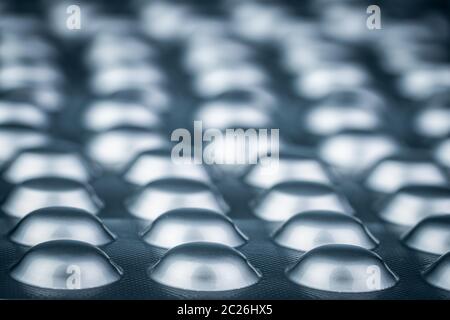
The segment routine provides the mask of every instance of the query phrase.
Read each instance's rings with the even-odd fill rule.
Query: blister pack
[[[0,299],[450,299],[450,46],[448,18],[444,3],[421,1],[387,1],[375,6],[365,1],[100,1],[0,1]]]

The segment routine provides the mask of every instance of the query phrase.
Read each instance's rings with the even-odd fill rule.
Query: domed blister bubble
[[[292,21],[287,9],[280,6],[277,6],[272,3],[250,2],[236,2],[236,4],[230,7],[232,30],[240,37],[253,43],[264,43],[277,40],[282,36],[281,32],[283,27],[287,24]]]
[[[33,246],[43,242],[55,240],[74,240],[86,242],[98,246],[104,245],[113,242],[115,237],[97,217],[83,210],[69,207],[47,207],[33,211],[23,218],[14,228],[10,233],[10,240],[16,243],[27,246]]]
[[[243,61],[247,62],[252,55],[252,51],[250,47],[241,42],[227,38],[224,39],[208,37],[203,38],[199,37],[198,39],[194,38],[187,43],[186,53],[183,58],[183,64],[187,70],[194,74],[197,73],[203,73],[209,70],[224,64],[233,64]]]
[[[297,77],[294,85],[294,89],[298,95],[311,99],[317,99],[322,98],[332,93],[353,88],[363,88],[369,84],[371,80],[371,76],[364,67],[355,63],[341,63],[332,63],[320,66],[305,71],[302,75]]]
[[[149,270],[150,277],[155,281],[168,286],[186,290],[199,291],[220,291],[240,289],[256,284],[261,277],[260,273],[249,263],[245,256],[238,251],[230,247],[216,243],[199,242],[180,245],[169,250],[154,267]]]
[[[193,16],[192,8],[184,4],[180,4],[151,2],[145,4],[139,13],[140,17],[140,22],[145,33],[151,37],[163,42],[168,42],[181,39],[179,38],[184,35],[186,21]]]
[[[365,15],[361,15],[361,9],[365,9],[364,5],[356,2],[348,2],[344,5],[336,5],[336,3],[319,1],[318,3],[313,4],[315,12],[320,13],[321,17],[320,21],[322,26],[321,31],[326,39],[332,39],[337,42],[342,43],[347,45],[366,42],[369,37],[373,42],[370,32],[370,28],[357,28],[356,26],[362,25],[367,22]],[[331,6],[326,9],[324,9],[322,5],[331,3]]]
[[[378,291],[393,287],[397,283],[398,278],[389,268],[378,255],[369,250],[358,246],[339,244],[331,244],[317,247],[305,253],[295,265],[287,270],[287,277],[292,281],[302,286],[326,291],[346,293],[357,293]]]
[[[202,121],[203,126],[206,128],[215,128],[220,130],[224,130],[228,128],[266,128],[270,127],[272,120],[270,115],[264,107],[253,102],[245,101],[230,101],[223,99],[219,99],[214,101],[208,102],[201,106],[194,116],[194,121]]]
[[[154,181],[165,178],[184,178],[196,180],[209,183],[210,179],[205,169],[200,164],[190,163],[176,163],[172,160],[170,150],[166,149],[155,150],[145,151],[138,155],[125,169],[123,175],[125,180],[131,183],[142,186],[151,182]]]
[[[335,134],[344,130],[352,129],[367,130],[375,130],[380,126],[381,120],[380,116],[375,109],[372,109],[362,104],[355,104],[355,102],[347,101],[330,101],[326,100],[313,106],[305,115],[305,124],[309,132],[323,136]]]
[[[220,43],[226,37],[229,30],[227,23],[223,20],[214,18],[215,17],[204,15],[195,17],[195,13],[186,19],[184,27],[180,34],[180,36],[184,38],[187,43],[191,43],[203,38],[210,38],[210,46],[214,43]]]
[[[148,228],[142,235],[144,241],[155,246],[165,248],[171,248],[189,242],[199,242],[201,241],[219,243],[232,247],[237,247],[246,243],[247,238],[237,227],[232,220],[222,214],[206,209],[182,208],[169,211],[159,216]]]
[[[381,124],[381,117],[380,113],[383,102],[380,96],[373,92],[368,90],[356,88],[356,89],[345,90],[335,93],[312,105],[308,110],[303,121],[308,131],[314,134],[323,136],[335,134],[342,131],[351,129],[364,130],[375,130],[379,128]]]
[[[106,97],[115,101],[128,103],[133,102],[140,105],[143,105],[147,108],[153,112],[161,115],[171,110],[172,103],[170,105],[171,98],[168,94],[167,90],[164,86],[160,85],[153,85],[153,86],[142,88],[134,88],[124,89],[118,90],[106,96]]]
[[[442,186],[409,186],[402,188],[392,195],[387,198],[379,214],[382,219],[395,224],[413,226],[423,219],[430,216],[437,215],[443,212],[448,212],[450,205],[450,188]]]
[[[252,86],[254,87],[246,87],[236,88],[226,91],[225,91],[214,97],[213,101],[220,101],[232,104],[240,105],[244,103],[256,108],[270,112],[272,111],[276,111],[276,107],[278,99],[272,90],[266,87]]]
[[[345,60],[354,59],[355,52],[348,47],[342,44],[327,41],[323,39],[317,39],[317,28],[314,23],[305,21],[303,22],[295,22],[293,26],[288,27],[284,35],[286,42],[283,44],[281,61],[284,68],[288,71],[298,74],[315,67],[320,67],[327,64],[335,64]],[[302,40],[298,35],[303,33],[304,38]],[[312,36],[315,39],[306,39]],[[365,101],[369,100],[366,95]]]
[[[21,283],[37,287],[50,289],[67,290],[88,289],[108,285],[120,280],[122,273],[121,269],[113,263],[105,253],[96,247],[85,242],[66,240],[56,240],[42,243],[33,247],[28,251],[24,255],[18,263],[13,266],[10,272],[10,276]]]
[[[223,44],[227,39],[231,39],[226,21],[214,18],[210,16],[198,16],[196,17],[192,16],[186,23],[183,31],[186,45],[186,50],[184,56],[187,52],[190,45],[203,42],[203,44],[198,47],[202,47],[205,49],[210,48],[215,45],[217,45],[217,49],[220,50],[220,44]],[[237,56],[233,57],[230,53],[230,61],[218,61],[217,65],[210,67],[220,67],[228,64],[227,62],[233,63],[234,62],[240,62],[244,61]],[[188,70],[192,76],[201,74],[203,70],[200,68],[196,70]],[[211,56],[218,55],[218,52],[213,52]],[[226,51],[221,54],[226,55]],[[227,48],[221,47],[225,50]]]
[[[285,222],[273,235],[273,239],[278,245],[292,249],[302,251],[308,251],[319,246],[329,244],[345,244],[361,246],[367,249],[373,249],[378,245],[378,241],[363,224],[361,221],[351,216],[346,215],[339,212],[329,211],[308,211],[294,216]]]
[[[423,24],[418,24],[412,20],[406,23],[394,23],[390,25],[389,32],[384,34],[382,42],[382,46],[379,46],[378,50],[381,57],[381,65],[384,70],[389,73],[398,75],[407,73],[411,70],[418,69],[422,69],[439,61],[444,61],[447,53],[445,46],[440,46],[436,43],[432,43],[422,40],[426,38],[431,39],[436,39],[435,35],[441,33],[434,30],[432,32],[430,27]],[[420,76],[415,81],[421,82],[425,79]],[[433,35],[426,35],[426,33],[430,34],[430,30]],[[404,41],[406,39],[410,40]]]
[[[33,86],[25,85],[25,86],[9,91],[5,96],[13,100],[22,102],[31,103],[39,108],[44,111],[51,113],[63,110],[66,105],[66,96],[64,91],[58,86]]]
[[[155,180],[140,189],[126,201],[126,205],[131,214],[140,218],[150,220],[154,220],[162,214],[170,210],[187,207],[192,208],[198,208],[209,209],[224,214],[228,211],[228,207],[224,201],[219,195],[216,190],[209,185],[196,180],[177,178]]]
[[[99,34],[94,39],[86,52],[85,59],[87,65],[92,68],[106,68],[115,65],[122,65],[132,61],[147,61],[155,56],[156,52],[142,40],[135,36],[130,35],[116,34],[112,33]],[[110,27],[112,23],[122,23],[115,21],[110,21]],[[132,30],[124,30],[121,32],[132,32]]]
[[[46,114],[36,106],[26,103],[21,102],[21,103],[10,101],[0,101],[0,124],[16,124],[28,126],[39,129],[44,129],[48,127],[49,120]]]
[[[430,139],[446,139],[450,133],[450,94],[448,90],[444,90],[432,95],[429,99],[428,98],[414,116],[412,124],[416,132],[423,137]],[[426,51],[429,52],[429,47],[427,46]]]
[[[64,206],[73,207],[85,210],[96,215],[103,206],[103,204],[89,186],[73,180],[62,178],[37,178],[25,181],[15,186],[3,205],[2,208],[8,215],[18,218],[22,218],[34,210],[45,207],[58,206]]]
[[[2,88],[7,90],[16,89],[27,85],[34,86],[56,86],[65,82],[65,78],[64,76],[54,63],[47,61],[41,61],[33,64],[29,64],[20,62],[13,62],[5,63],[0,70],[0,80],[2,83]]]
[[[145,150],[161,148],[167,146],[167,142],[160,134],[140,128],[126,127],[112,129],[95,135],[88,141],[87,151],[90,157],[107,169],[112,170],[120,170],[127,163],[138,154]]]
[[[16,152],[26,148],[45,145],[49,141],[49,137],[45,134],[43,132],[32,129],[28,127],[20,126],[7,125],[3,126],[0,126],[0,163],[10,160]]]
[[[229,90],[247,87],[255,87],[265,86],[268,81],[267,73],[259,66],[249,62],[239,62],[233,65],[216,67],[200,74],[195,78],[194,85],[194,89],[197,94],[205,98],[209,98]]]
[[[431,107],[420,111],[417,115],[415,119],[415,127],[416,129],[422,136],[434,138],[444,137],[450,133],[450,108],[438,107]]]
[[[405,97],[411,100],[420,101],[425,101],[437,94],[448,91],[449,85],[448,75],[450,68],[447,62],[434,62],[423,66],[411,68],[402,74],[397,83],[397,90]]]
[[[432,216],[426,218],[422,220],[409,231],[402,239],[403,243],[407,246],[413,249],[434,254],[441,255],[449,251],[450,251],[450,213],[447,214]]]
[[[270,221],[285,221],[299,213],[314,210],[328,210],[341,212],[349,215],[353,214],[353,210],[348,202],[344,197],[331,187],[326,185],[310,182],[288,181],[276,185],[266,191],[254,201],[253,206],[255,215],[262,219]]]
[[[95,102],[89,106],[83,115],[83,123],[86,128],[93,131],[103,131],[126,125],[131,126],[145,128],[161,128],[161,119],[158,114],[152,111],[144,105],[136,103],[119,101],[112,99],[103,99]]]
[[[45,38],[38,34],[34,34],[30,33],[20,33],[8,35],[7,33],[2,40],[2,51],[0,52],[0,56],[4,61],[25,60],[36,60],[40,61],[45,60],[53,60],[57,55],[56,48]],[[29,50],[30,46],[34,50]]]
[[[146,45],[145,40],[141,38],[136,34],[138,31],[138,27],[135,23],[134,19],[125,15],[115,15],[110,13],[108,14],[102,14],[97,16],[90,29],[91,35],[95,40],[103,39],[107,39],[106,43],[112,43],[123,46],[125,45],[125,47],[120,48],[119,56],[123,55],[126,49],[133,49],[133,42],[139,42],[143,45]],[[129,53],[133,60],[139,60],[139,52]],[[111,53],[110,59],[117,62],[117,56]],[[130,44],[130,48],[126,48],[126,44]],[[103,59],[107,61],[107,58]]]
[[[367,169],[383,158],[394,153],[398,149],[398,145],[396,141],[385,134],[361,131],[344,131],[323,140],[319,147],[319,154],[324,161],[336,167],[346,173],[359,173]]]
[[[265,133],[254,128],[237,128],[230,131],[226,130],[222,132],[216,131],[212,136],[220,134],[220,138],[214,138],[209,142],[205,142],[202,150],[204,162],[214,168],[219,176],[226,176],[231,175],[237,178],[241,176],[248,170],[251,165],[260,162],[263,158],[268,164],[269,169],[273,163],[276,170],[276,159],[271,158],[267,158],[267,155],[277,154],[280,148],[282,148],[286,145],[286,141],[281,138],[278,139],[278,132],[268,129]]]
[[[138,61],[134,63],[124,66],[120,65],[116,65],[101,69],[94,73],[90,81],[90,86],[92,91],[100,95],[104,95],[112,93],[118,90],[129,89],[136,89],[143,88],[154,85],[159,85],[165,82],[165,74],[155,65],[142,61]]]
[[[434,156],[439,163],[444,166],[449,170],[450,170],[450,138],[446,138],[448,139],[443,140],[435,147],[434,152]]]
[[[156,53],[152,48],[148,46],[136,37],[116,34],[110,33],[112,34],[98,34],[93,40],[86,53],[84,60],[91,70],[107,69],[119,65],[126,65],[138,61],[151,61]]]
[[[450,252],[443,255],[434,263],[423,272],[423,276],[426,282],[434,286],[445,290],[450,291]]]
[[[428,138],[444,138],[450,134],[450,95],[448,90],[434,95],[426,101],[424,106],[417,112],[413,120],[414,130],[421,135]]]
[[[445,175],[438,166],[427,157],[420,153],[403,153],[385,158],[378,162],[370,171],[365,182],[366,186],[373,191],[384,193],[389,193],[394,192],[404,186],[416,184],[429,185],[446,185],[447,181]]]
[[[263,156],[244,176],[243,180],[248,184],[255,187],[265,189],[269,188],[279,183],[291,180],[295,180],[309,182],[314,182],[326,184],[331,184],[330,174],[327,171],[322,163],[313,157],[288,155],[280,154],[277,166],[274,168],[263,164],[265,161]]]
[[[41,177],[58,177],[71,179],[83,182],[89,181],[95,174],[93,166],[82,156],[77,148],[63,142],[52,141],[49,145],[33,148],[24,149],[14,157],[9,165],[4,171],[3,176],[5,180],[11,183],[20,183],[26,180]]]

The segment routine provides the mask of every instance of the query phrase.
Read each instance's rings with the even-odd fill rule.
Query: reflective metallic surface
[[[48,207],[46,208],[38,209],[28,214],[18,223],[10,233],[10,240],[16,243],[27,246],[33,246],[43,242],[54,240],[76,240],[86,242],[98,246],[104,245],[114,241],[115,237],[98,218],[86,211],[80,209],[68,207]]]
[[[221,244],[200,242],[202,243],[191,243],[178,246],[168,251],[154,267],[149,270],[150,277],[155,281],[165,285],[185,290],[202,291],[218,291],[233,290],[250,286],[258,282],[261,276],[259,272],[254,268],[240,252],[230,247]]]
[[[378,245],[378,241],[362,223],[361,221],[353,217],[339,212],[329,211],[309,211],[294,216],[285,222],[280,228],[276,230],[272,237],[276,244],[292,249],[302,251],[308,251],[319,246],[329,244],[346,244],[360,246],[369,249],[373,249]]]
[[[83,242],[68,240],[57,240],[43,243],[31,248],[15,266],[11,269],[10,276],[21,283],[37,287],[62,290],[70,290],[85,289],[99,287],[114,283],[120,279],[122,272],[109,258],[104,252],[92,245]]]
[[[430,284],[434,286],[445,290],[450,291],[450,252],[443,255],[423,273],[424,279]]]
[[[66,206],[73,207],[85,210],[93,214],[97,214],[99,210],[103,207],[102,203],[94,193],[92,189],[81,183],[76,181],[63,178],[38,178],[31,179],[17,185],[9,195],[3,204],[2,208],[7,214],[17,218],[22,218],[34,210],[45,207],[58,206]]]
[[[299,213],[314,210],[329,210],[341,212],[352,215],[353,211],[347,201],[331,187],[316,183],[290,181],[275,185],[257,198],[254,203],[254,211],[255,215],[262,219],[272,221],[284,221]]]
[[[336,292],[350,292],[354,293],[361,292],[369,292],[383,290],[394,286],[397,282],[398,278],[388,267],[378,255],[368,250],[358,246],[346,245],[327,245],[318,247],[305,253],[295,265],[287,270],[287,275],[290,280],[302,286],[322,290]]]
[[[409,231],[402,239],[403,243],[407,246],[413,249],[425,252],[441,255],[449,251],[450,251],[450,212],[442,215],[431,216],[422,220]]]
[[[450,205],[450,188],[446,187],[430,186],[409,186],[401,189],[387,198],[379,214],[382,219],[392,223],[403,225],[413,226],[423,219],[430,216],[448,212]]]
[[[232,247],[237,247],[246,243],[247,238],[228,217],[214,211],[203,209],[182,208],[169,211],[159,216],[146,230],[142,236],[145,242],[158,247],[167,248],[171,248],[184,243],[204,241],[209,242],[220,243]]]
[[[139,190],[130,198],[126,201],[126,205],[131,214],[140,218],[148,220],[154,220],[162,214],[170,210],[186,207],[189,208],[199,208],[212,210],[224,214],[229,210],[225,203],[210,186],[199,181],[187,179],[175,178],[170,179],[163,179],[154,181],[143,187]]]

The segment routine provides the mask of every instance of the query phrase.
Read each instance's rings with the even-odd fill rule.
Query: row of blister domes
[[[187,207],[170,210],[158,216],[142,234],[143,240],[151,245],[167,249],[186,242],[202,241],[216,242],[235,247],[243,245],[247,242],[247,238],[226,215],[212,209]],[[273,234],[273,241],[281,246],[300,251],[308,251],[320,245],[336,243],[356,245],[372,250],[377,247],[378,241],[363,224],[359,219],[336,211],[326,210],[311,210],[295,215],[280,226]],[[115,237],[101,222],[96,216],[85,210],[73,207],[64,207],[52,206],[34,210],[21,220],[11,233],[10,237],[13,242],[27,246],[33,246],[46,241],[61,239],[68,239],[84,241],[96,245],[104,245],[114,241]],[[409,247],[417,250],[440,255],[445,253],[449,250],[448,243],[450,219],[448,215],[437,215],[423,219],[403,237],[403,242]]]
[[[247,238],[233,223],[228,217],[219,211],[209,208],[195,208],[188,205],[167,211],[156,217],[147,230],[143,231],[142,238],[148,243],[158,247],[169,248],[188,241],[202,240],[221,243],[234,247],[246,244]],[[377,248],[378,242],[359,219],[337,211],[325,210],[309,210],[293,216],[281,225],[273,235],[274,242],[282,246],[299,251],[307,251],[321,245],[331,243],[342,243],[356,245],[369,249]],[[104,245],[114,240],[114,236],[103,226],[98,218],[90,212],[80,208],[52,206],[48,207],[44,206],[29,213],[18,223],[11,235],[11,240],[21,245],[32,246],[42,242],[63,238],[85,241],[95,245]],[[443,254],[449,250],[448,243],[448,237],[449,215],[434,215],[422,220],[403,237],[403,242],[409,247],[422,251],[435,254]]]
[[[273,123],[274,96],[266,87],[270,80],[265,70],[253,61],[256,53],[249,45],[235,38],[235,33],[246,40],[281,44],[282,63],[294,77],[294,90],[300,97],[315,100],[301,118],[301,127],[313,135],[326,138],[318,147],[323,160],[346,173],[361,172],[367,189],[388,195],[379,217],[396,224],[414,226],[403,239],[407,247],[443,256],[424,272],[426,282],[450,291],[449,230],[448,214],[449,194],[447,173],[430,158],[401,151],[396,140],[388,135],[377,133],[387,117],[386,101],[373,90],[374,79],[364,67],[353,61],[355,53],[343,46],[324,42],[308,22],[299,21],[282,9],[251,2],[228,6],[233,23],[231,36],[228,24],[202,16],[187,6],[163,3],[145,5],[141,14],[145,32],[158,39],[182,41],[184,48],[183,65],[192,77],[194,94],[205,100],[194,115],[209,127],[223,129],[229,127],[269,128]],[[229,210],[203,167],[192,165],[174,165],[169,156],[166,140],[154,130],[164,126],[163,113],[168,109],[167,78],[155,62],[159,55],[126,20],[104,17],[91,9],[94,19],[102,18],[85,37],[89,42],[84,62],[91,72],[87,83],[89,91],[96,98],[81,115],[83,128],[92,133],[86,148],[88,156],[105,169],[122,172],[126,181],[141,186],[126,202],[126,207],[135,216],[153,221],[142,235],[143,240],[153,246],[170,249],[155,266],[147,266],[150,279],[166,285],[188,290],[211,291],[236,289],[256,284],[263,275],[235,248],[244,245],[248,239],[226,215]],[[101,286],[119,281],[124,271],[98,248],[114,241],[115,237],[95,216],[104,206],[88,184],[99,171],[76,147],[54,141],[42,132],[49,127],[51,115],[45,113],[59,108],[65,77],[56,66],[52,46],[42,37],[17,33],[20,37],[7,39],[6,63],[0,70],[1,89],[38,91],[45,96],[32,95],[32,105],[8,101],[1,105],[0,160],[8,161],[2,177],[15,185],[2,208],[11,216],[22,218],[10,235],[11,241],[32,247],[10,271],[13,279],[35,286],[56,289],[83,289]],[[306,252],[297,263],[286,270],[286,277],[302,286],[337,292],[358,292],[382,290],[394,286],[399,279],[372,250],[379,242],[356,217],[346,198],[333,187],[336,182],[326,167],[316,157],[281,157],[279,171],[264,176],[258,164],[242,175],[244,182],[263,190],[252,204],[255,215],[267,221],[285,222],[273,235],[273,241],[283,247]],[[405,69],[395,59],[386,62],[400,71],[398,83],[402,95],[413,100],[433,96],[446,87],[445,64],[440,72],[435,64],[422,70]],[[448,132],[448,108],[438,99],[438,103],[416,113],[417,130],[420,135],[444,139]],[[337,18],[345,28],[348,24],[338,18],[342,11],[356,13],[349,7],[323,6],[322,27],[327,35],[345,42],[361,41],[362,35],[330,29]],[[448,138],[436,146],[435,158],[448,168]],[[34,24],[15,23],[10,28],[21,28],[33,30]],[[387,51],[397,53],[394,38]],[[27,51],[29,40],[38,50]],[[21,56],[34,62],[12,61]],[[429,125],[439,119],[439,128]]]
[[[75,146],[65,143],[55,141],[52,146],[25,149],[14,157],[2,170],[4,179],[15,185],[3,206],[5,212],[13,216],[22,217],[33,209],[40,207],[50,199],[49,205],[75,204],[93,213],[97,213],[101,207],[100,201],[86,184],[98,175],[98,168],[83,157]],[[271,221],[284,221],[298,212],[312,210],[332,210],[352,213],[350,206],[342,195],[335,189],[333,176],[320,161],[309,155],[295,156],[281,154],[277,170],[268,171],[260,164],[253,166],[243,176],[244,182],[263,191],[253,202],[254,212],[260,218]],[[219,211],[226,211],[226,206],[220,198],[211,183],[211,179],[203,166],[191,163],[185,164],[175,164],[170,157],[170,151],[163,149],[146,151],[137,156],[123,171],[123,176],[126,181],[140,187],[127,202],[127,206],[131,213],[141,218],[153,220],[162,212],[181,206],[202,206]],[[417,156],[414,160],[400,157],[387,159],[379,163],[366,179],[366,185],[371,189],[385,194],[385,204],[380,211],[380,217],[387,221],[402,225],[412,226],[422,219],[434,213],[447,213],[449,206],[449,191],[445,173],[431,163]],[[150,205],[157,196],[160,208]],[[408,213],[401,209],[405,206],[411,208]],[[24,200],[34,198],[33,202]]]
[[[245,245],[247,238],[230,219],[214,211],[205,209],[183,208],[170,211],[157,218],[141,235],[144,241],[154,246],[170,249],[160,261],[150,271],[150,277],[160,283],[183,289],[201,291],[211,291],[237,289],[256,283],[261,275],[250,265],[242,254],[231,248]],[[288,248],[306,252],[295,266],[287,270],[288,278],[301,285],[323,290],[342,292],[364,292],[384,289],[395,285],[397,278],[382,261],[380,257],[369,251],[377,246],[378,242],[358,219],[337,212],[327,211],[312,211],[292,217],[272,235],[275,243]],[[33,246],[11,271],[12,278],[34,286],[58,289],[72,289],[66,286],[67,268],[75,265],[83,276],[79,289],[104,285],[118,280],[122,271],[112,263],[96,246],[103,246],[114,241],[115,237],[95,216],[83,210],[67,207],[47,207],[32,212],[19,222],[9,235],[11,240],[22,245]],[[427,218],[408,233],[403,239],[406,245],[417,250],[440,254],[448,251],[448,215]],[[425,273],[426,279],[434,285],[447,289],[448,253]],[[368,274],[369,267],[380,273],[379,287],[370,287]],[[102,278],[95,277],[97,272],[102,272]],[[317,278],[317,267],[322,270]],[[41,268],[44,263],[47,268]]]

